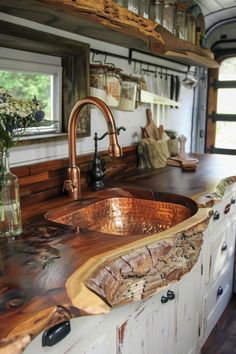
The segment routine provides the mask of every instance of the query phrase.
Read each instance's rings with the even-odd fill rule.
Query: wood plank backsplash
[[[63,191],[63,185],[64,181],[67,177],[67,173],[68,159],[65,158],[56,160],[37,163],[32,165],[15,167],[11,169],[14,174],[18,176],[20,189],[21,203],[22,208],[39,202],[46,201],[52,198],[65,194]],[[137,164],[137,159],[136,146],[123,147],[123,156],[120,158],[110,158],[106,150],[99,153],[106,163],[106,176],[114,176],[133,169]],[[93,154],[88,154],[79,157],[77,161],[81,171],[81,185],[82,191],[89,188],[89,172],[92,167]]]

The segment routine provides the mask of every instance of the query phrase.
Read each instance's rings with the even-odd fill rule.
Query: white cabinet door
[[[201,299],[202,304],[201,309],[201,331],[200,344],[203,345],[214,327],[228,303],[232,294],[233,274],[235,249],[236,219],[236,203],[234,202],[235,194],[235,184],[234,188],[229,188],[220,202],[213,207],[215,214],[211,220],[208,228],[205,232],[204,242],[202,255],[203,261],[203,279]]]
[[[128,319],[119,326],[118,331],[119,344],[117,354],[172,354],[176,353],[176,338],[175,334],[176,316],[176,312],[175,310],[176,306],[175,299],[170,300],[166,303],[161,303],[161,297],[166,296],[168,289],[160,293],[155,295],[151,299],[140,302]],[[169,288],[174,290],[174,287]]]
[[[25,351],[24,354],[30,354],[34,353],[41,354],[108,354],[115,353],[115,340],[116,336],[115,327],[108,326],[109,320],[109,315],[105,316],[90,316],[77,318],[70,321],[71,325],[71,332],[62,340],[52,347],[42,347],[42,335],[38,335],[30,344]]]
[[[34,353],[41,354],[174,354],[176,351],[175,327],[176,323],[175,299],[163,304],[161,301],[161,296],[166,295],[168,288],[148,299],[140,302],[122,306],[112,310],[107,314],[103,316],[89,316],[73,319],[71,321],[71,332],[59,343],[51,347],[42,347],[42,335],[37,336],[32,342],[26,350],[24,354],[30,354]]]
[[[232,295],[233,270],[233,266],[232,262],[231,262],[220,277],[209,290],[209,292],[204,296],[203,301],[203,344],[210,334],[225,308],[229,302]]]
[[[138,354],[195,354],[197,346],[198,320],[199,316],[198,301],[199,296],[198,292],[199,288],[200,266],[196,265],[190,273],[185,276],[182,280],[154,295],[150,298],[139,302],[113,309],[107,315],[101,316],[90,316],[78,318],[71,320],[71,333],[60,342],[52,347],[42,347],[41,342],[41,335],[34,339],[24,354],[30,354],[34,353],[41,354]],[[170,295],[167,303],[162,303],[162,297],[167,298],[168,291],[175,295],[173,299]]]
[[[177,354],[196,354],[198,351],[198,343],[199,321],[199,317],[200,303],[199,298],[200,294],[201,272],[200,261],[194,267],[190,273],[181,281],[178,288],[177,297],[178,297],[177,302]]]

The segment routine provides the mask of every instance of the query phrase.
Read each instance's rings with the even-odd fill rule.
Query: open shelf
[[[100,40],[152,54],[169,58],[181,63],[189,65],[202,66],[209,68],[215,68],[219,65],[214,59],[213,55],[210,51],[178,38],[161,26],[152,21],[139,16],[118,5],[111,0],[99,0],[95,1],[91,0],[39,0],[21,1],[15,0],[8,2],[0,0],[1,11],[9,14],[68,31],[88,37]]]

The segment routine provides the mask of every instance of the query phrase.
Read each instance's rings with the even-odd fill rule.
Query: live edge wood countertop
[[[114,306],[146,298],[172,282],[179,280],[185,273],[189,272],[198,259],[202,242],[202,233],[207,226],[211,216],[210,207],[221,198],[226,187],[236,181],[236,156],[216,155],[202,155],[196,172],[182,172],[180,168],[171,166],[156,170],[136,170],[105,181],[107,189],[102,192],[85,193],[82,200],[74,203],[66,196],[23,209],[23,235],[15,239],[0,238],[0,347],[21,336],[29,333],[32,337],[55,324],[74,317],[89,314],[99,314],[108,312]],[[161,232],[145,236],[116,236],[84,229],[78,230],[71,226],[60,224],[47,220],[44,215],[51,209],[63,207],[68,204],[68,210],[74,210],[75,206],[79,209],[100,199],[111,197],[137,197],[143,199],[158,199],[158,191],[162,197],[159,199],[169,201],[167,193],[176,194],[187,197],[183,205],[187,205],[190,197],[203,207],[196,209],[192,216],[179,224]]]

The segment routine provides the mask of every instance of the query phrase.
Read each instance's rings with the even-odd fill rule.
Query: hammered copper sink
[[[194,214],[194,210],[182,205],[167,202],[125,197],[114,197],[101,200],[82,206],[70,208],[64,208],[64,210],[60,210],[49,212],[46,216],[49,220],[60,223],[74,226],[79,230],[80,228],[108,234],[120,236],[135,235],[149,235],[163,231],[172,227],[189,218]]]

